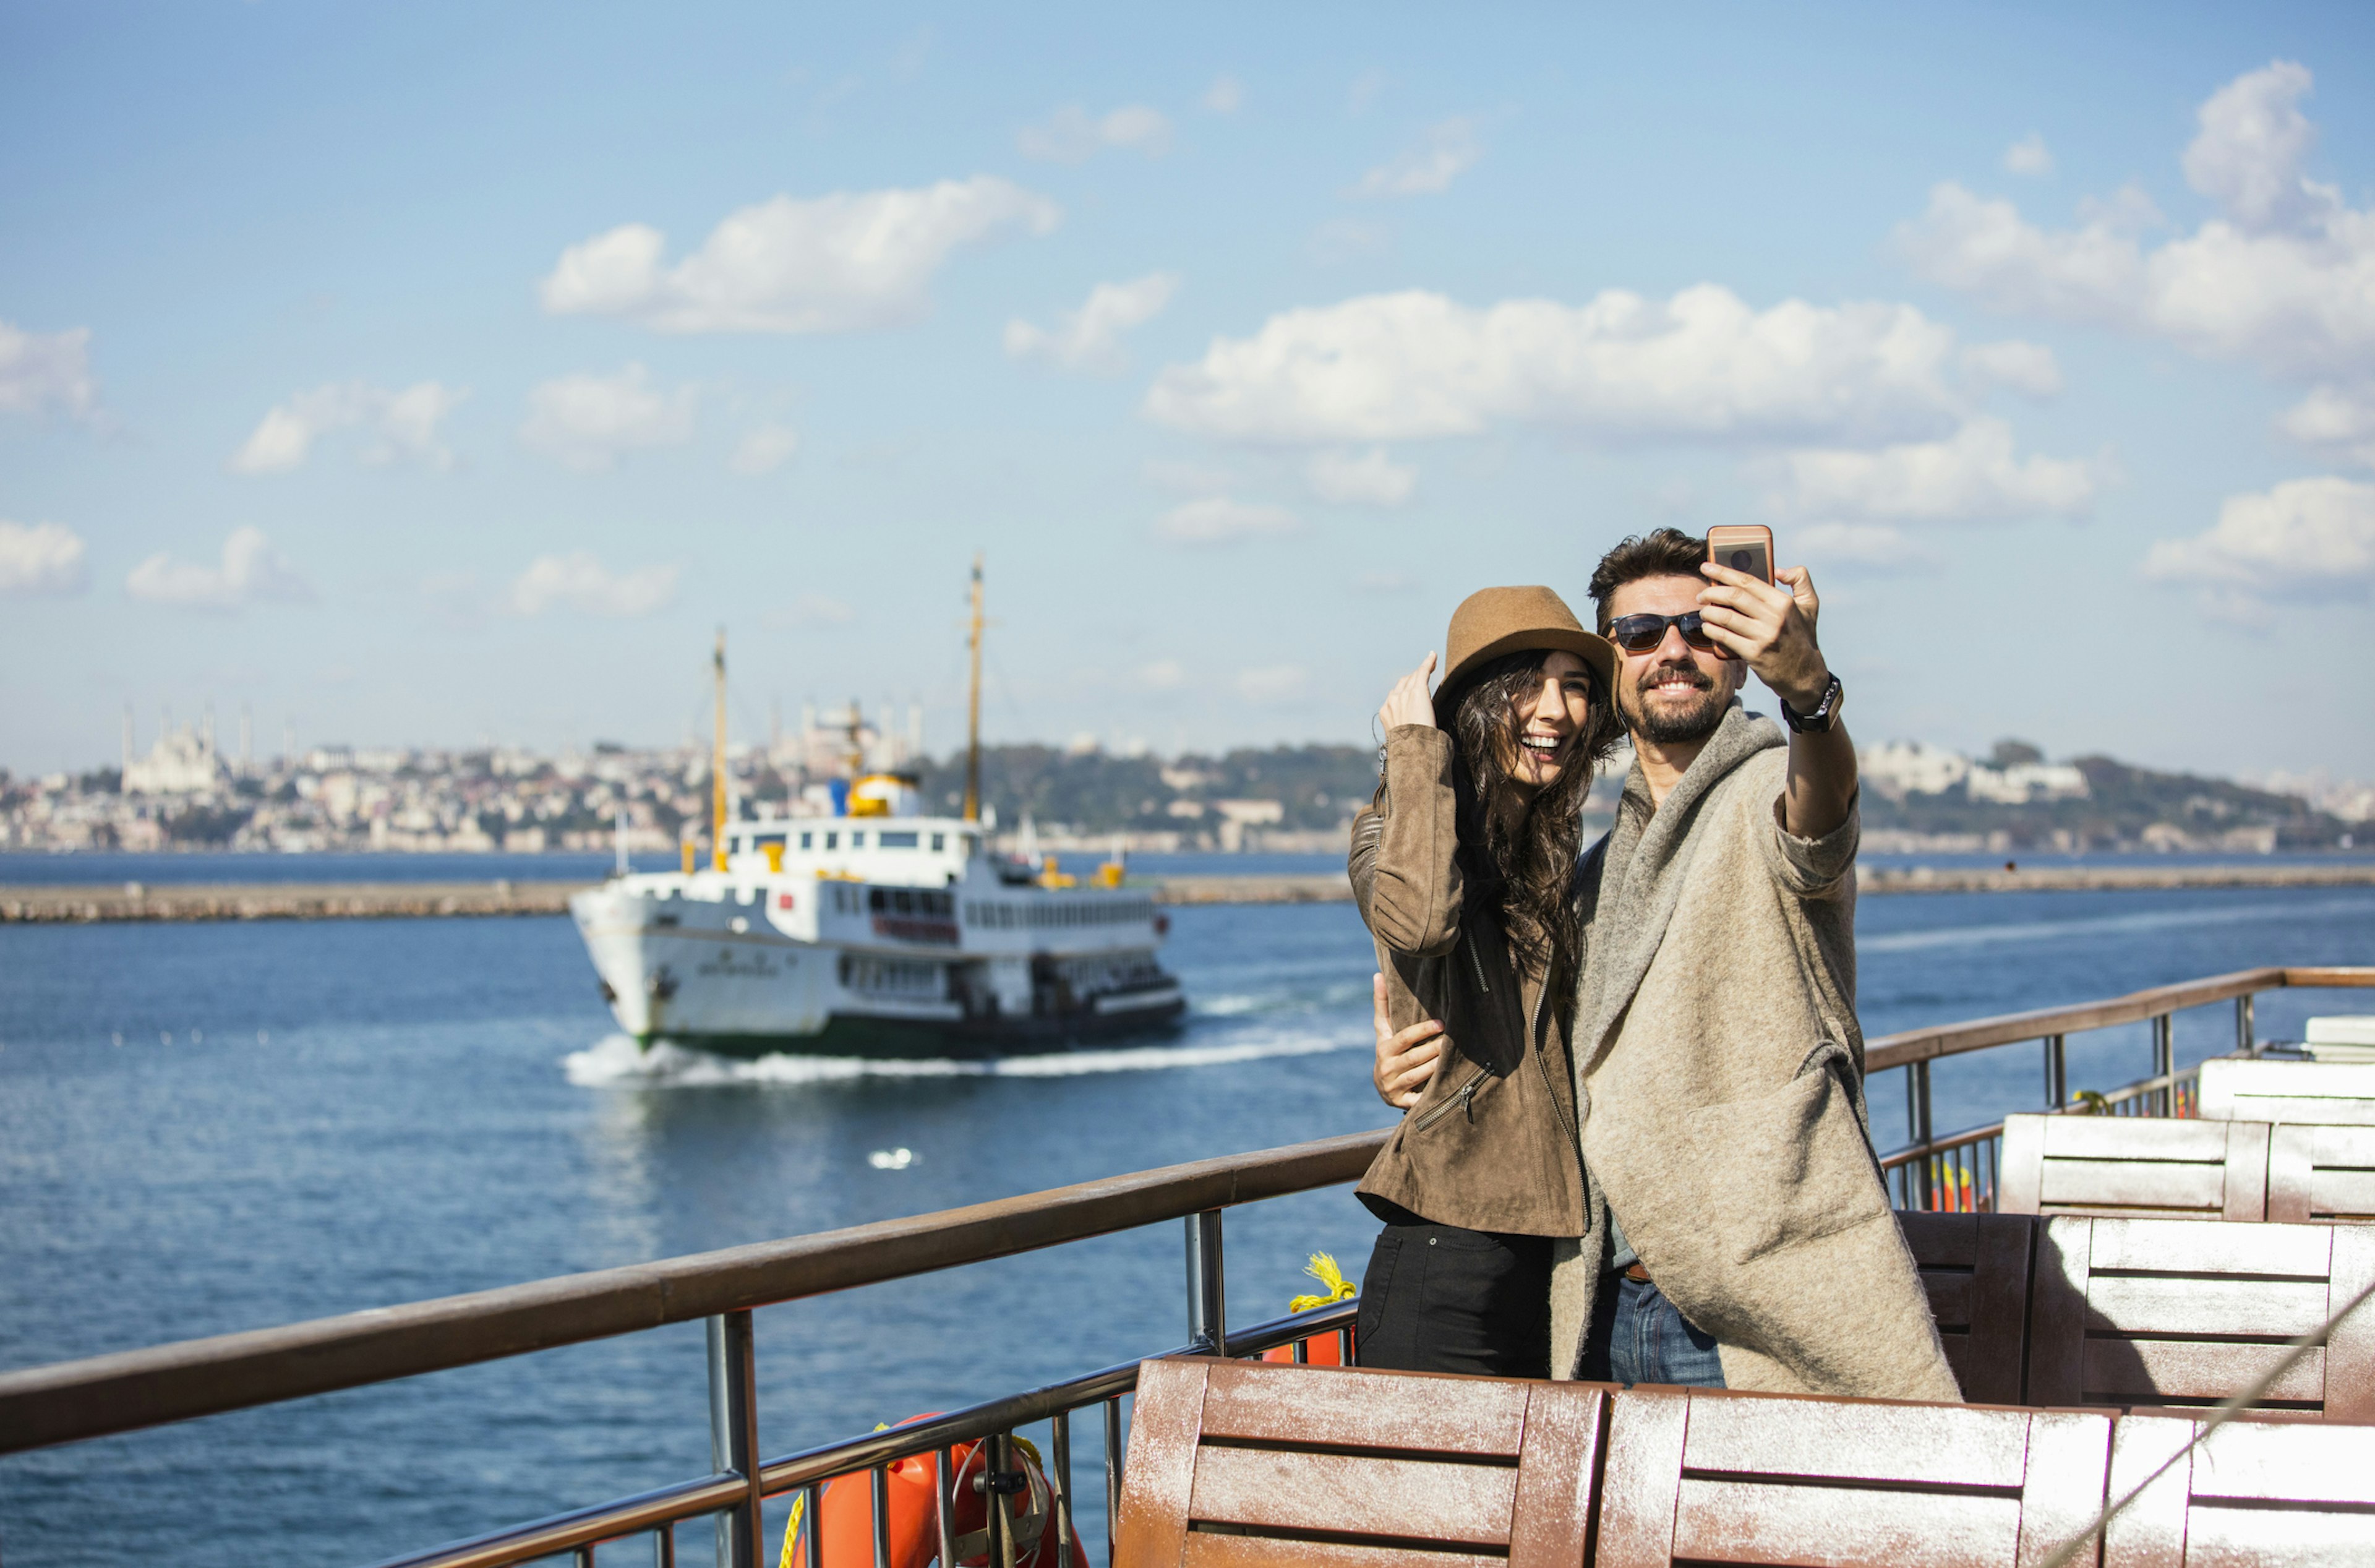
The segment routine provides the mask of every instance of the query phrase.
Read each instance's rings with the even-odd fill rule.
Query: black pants
[[[1549,1376],[1548,1319],[1552,1243],[1548,1238],[1482,1232],[1424,1222],[1412,1215],[1412,1223],[1389,1223],[1380,1232],[1364,1277],[1356,1322],[1356,1362],[1363,1367],[1538,1378]]]

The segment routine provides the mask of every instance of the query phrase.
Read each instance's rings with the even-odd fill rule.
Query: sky
[[[143,749],[162,720],[253,713],[258,746],[674,743],[704,729],[710,641],[727,632],[736,738],[755,740],[809,703],[921,704],[934,751],[963,742],[966,573],[987,559],[988,738],[1186,749],[1369,737],[1377,703],[1476,587],[1540,581],[1578,607],[1600,553],[1646,527],[1766,523],[1781,560],[1812,568],[1849,731],[1983,751],[1999,737],[2218,773],[2375,773],[2375,11],[2350,6],[1921,6],[965,7],[5,4],[0,35],[0,764],[23,774],[112,763],[129,704]]]

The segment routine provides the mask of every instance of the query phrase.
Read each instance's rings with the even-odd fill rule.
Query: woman
[[[1447,636],[1447,672],[1430,700],[1433,654],[1392,690],[1378,715],[1385,731],[1383,775],[1373,803],[1355,819],[1350,877],[1378,953],[1382,997],[1402,1044],[1439,1029],[1440,1054],[1423,1084],[1379,1085],[1406,1114],[1358,1191],[1384,1224],[1364,1279],[1357,1330],[1357,1361],[1372,1367],[1547,1377],[1552,1238],[1582,1236],[1588,1224],[1566,1034],[1575,967],[1575,929],[1567,901],[1588,789],[1622,729],[1609,699],[1615,654],[1547,587],[1483,589],[1458,607]]]

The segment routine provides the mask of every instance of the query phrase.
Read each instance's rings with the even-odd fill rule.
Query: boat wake
[[[562,1059],[567,1079],[579,1087],[695,1088],[739,1085],[802,1085],[886,1079],[1006,1078],[1046,1079],[1201,1067],[1366,1048],[1372,1043],[1367,1029],[1353,1032],[1270,1033],[1223,1040],[1041,1053],[987,1058],[876,1058],[777,1054],[748,1061],[723,1057],[659,1039],[646,1051],[624,1034],[613,1034]]]

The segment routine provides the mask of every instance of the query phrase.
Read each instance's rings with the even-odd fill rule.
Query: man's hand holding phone
[[[1820,603],[1804,567],[1778,568],[1773,583],[1709,560],[1700,568],[1709,584],[1698,593],[1702,620],[1712,641],[1737,658],[1795,710],[1810,710],[1820,702],[1831,676],[1815,637]]]

